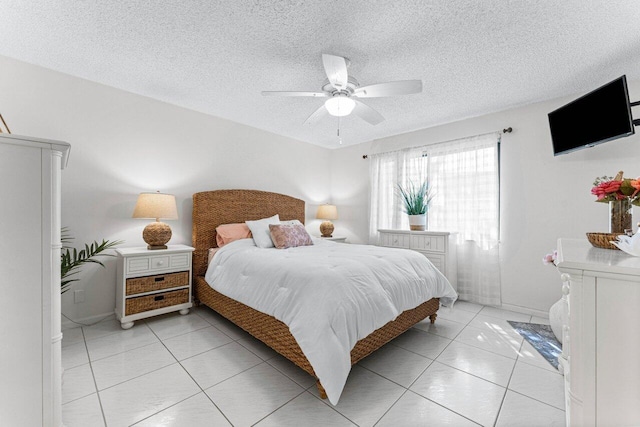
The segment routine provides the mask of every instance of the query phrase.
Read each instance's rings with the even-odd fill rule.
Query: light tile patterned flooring
[[[313,378],[240,329],[205,307],[194,308],[186,317],[175,313],[139,321],[129,330],[123,330],[112,317],[93,326],[64,330],[62,363],[65,370],[63,389],[63,419],[65,426],[239,426],[457,426],[564,426],[563,377],[509,326],[506,320],[547,323],[544,319],[461,301],[451,310],[442,307],[434,326],[427,319],[353,367],[340,401],[335,407],[319,398]]]

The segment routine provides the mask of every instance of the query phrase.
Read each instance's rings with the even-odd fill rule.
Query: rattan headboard
[[[281,194],[254,190],[216,190],[193,194],[193,208],[192,243],[195,248],[193,255],[193,272],[195,276],[203,276],[207,270],[208,250],[217,246],[215,228],[222,224],[241,223],[247,220],[254,220],[268,217],[279,214],[281,220],[299,219],[303,224],[305,220],[305,201]]]

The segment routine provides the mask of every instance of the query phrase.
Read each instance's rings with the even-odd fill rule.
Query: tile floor
[[[545,319],[459,301],[454,310],[442,308],[434,326],[427,319],[353,367],[339,404],[335,407],[319,399],[314,379],[261,343],[205,307],[194,308],[186,317],[175,313],[136,322],[132,330],[122,330],[116,320],[109,318],[93,326],[64,330],[62,362],[65,370],[63,389],[63,420],[66,427],[115,426],[355,426],[564,426],[563,377],[509,326],[506,320],[548,323]]]

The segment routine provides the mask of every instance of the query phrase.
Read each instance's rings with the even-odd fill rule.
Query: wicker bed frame
[[[222,224],[237,223],[269,217],[279,213],[281,220],[297,219],[304,223],[305,217],[305,202],[289,196],[274,193],[252,190],[217,190],[193,194],[193,224],[192,239],[195,250],[193,254],[193,290],[196,301],[204,304],[231,321],[288,359],[311,375],[317,378],[312,367],[291,334],[287,325],[273,317],[249,307],[214,290],[207,284],[204,278],[207,268],[208,250],[216,246],[216,227]],[[351,353],[351,362],[354,364],[427,317],[434,324],[439,303],[436,297],[415,308],[404,312],[394,320],[357,342]],[[326,399],[326,393],[318,380],[317,384],[321,397]]]

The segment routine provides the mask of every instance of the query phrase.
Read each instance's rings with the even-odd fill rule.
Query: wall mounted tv
[[[554,153],[555,156],[609,141],[634,134],[634,124],[631,113],[631,105],[629,99],[626,78],[624,74],[619,78],[608,83],[603,86],[548,114]]]

